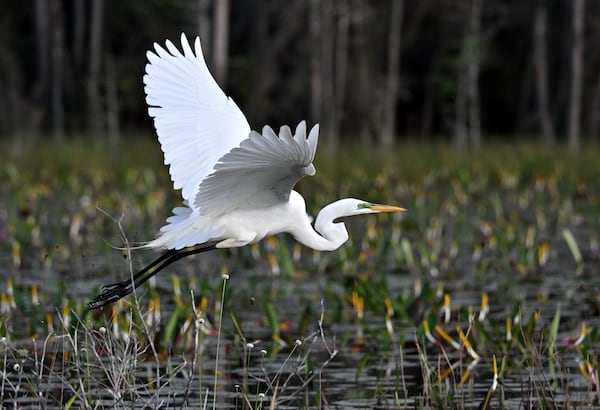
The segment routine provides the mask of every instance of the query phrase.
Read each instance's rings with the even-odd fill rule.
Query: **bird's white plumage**
[[[270,127],[263,127],[262,134],[252,132],[243,114],[231,99],[226,96],[211,76],[203,57],[199,39],[195,39],[195,52],[191,48],[183,33],[181,39],[183,54],[168,40],[165,48],[155,44],[155,52],[149,51],[144,79],[146,98],[175,188],[181,189],[185,207],[176,207],[161,230],[161,235],[142,246],[150,248],[168,248],[169,250],[128,280],[108,285],[88,304],[91,309],[100,308],[127,295],[158,272],[181,257],[218,248],[239,247],[282,232],[290,233],[300,242],[314,249],[328,251],[335,250],[348,239],[348,232],[340,217],[382,212],[399,212],[405,209],[386,205],[379,205],[352,198],[341,199],[326,206],[319,212],[313,227],[307,215],[304,198],[292,189],[301,177],[316,173],[313,164],[318,138],[318,126],[313,126],[307,138],[305,122],[300,122],[293,136],[289,127],[282,127],[278,136]]]
[[[316,150],[318,135],[318,126],[313,127],[307,139],[305,122],[300,122],[293,137],[289,127],[282,127],[278,137],[270,127],[264,127],[262,134],[252,131],[248,139],[241,142],[240,146],[225,154],[214,167],[215,172],[203,180],[194,204],[204,214],[215,216],[236,209],[250,209],[263,208],[288,201],[292,189],[301,178],[307,175],[314,175],[315,171],[312,163]]]
[[[244,115],[232,99],[227,97],[215,81],[209,71],[204,59],[199,38],[196,38],[193,52],[184,34],[181,37],[183,53],[176,48],[170,41],[166,41],[166,49],[155,43],[155,52],[147,51],[148,64],[143,79],[150,116],[154,118],[154,123],[164,155],[164,162],[168,165],[175,189],[182,189],[182,196],[189,205],[193,207],[202,180],[212,173],[214,166],[220,158],[247,138],[250,132],[250,127]]]
[[[224,94],[211,75],[204,60],[199,39],[195,39],[195,53],[190,47],[183,33],[181,39],[183,54],[168,40],[165,48],[155,44],[155,53],[149,51],[144,79],[146,98],[164,154],[165,162],[169,167],[175,189],[181,188],[185,207],[175,208],[161,231],[161,236],[147,245],[154,247],[181,248],[199,243],[229,239],[228,235],[234,232],[239,235],[241,231],[231,229],[231,213],[236,211],[268,209],[287,202],[293,188],[301,177],[315,174],[313,162],[318,140],[318,125],[313,127],[308,136],[305,121],[300,123],[293,134],[288,126],[282,127],[278,135],[269,127],[264,127],[261,134],[250,130],[247,120],[234,102]],[[248,238],[236,238],[233,242],[243,244]],[[256,240],[262,239],[262,235],[256,235]]]

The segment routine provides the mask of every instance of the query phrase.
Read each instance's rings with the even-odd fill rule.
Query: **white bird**
[[[181,37],[182,52],[167,39],[166,49],[155,43],[155,52],[147,51],[146,73],[143,78],[149,115],[153,118],[158,137],[175,189],[181,189],[184,206],[175,208],[159,236],[141,247],[166,249],[165,253],[130,279],[103,287],[102,292],[89,303],[89,308],[96,309],[125,296],[169,264],[186,256],[218,248],[238,247],[257,242],[268,236],[284,232],[291,234],[297,241],[316,250],[332,252],[348,240],[348,234],[343,222],[335,222],[339,218],[363,214],[405,211],[398,207],[374,204],[363,200],[347,198],[329,204],[319,212],[313,228],[302,196],[292,189],[303,176],[316,174],[313,162],[317,145],[319,128],[316,124],[307,135],[306,122],[300,122],[293,135],[289,127],[282,126],[278,135],[266,125],[260,134],[251,130],[245,116],[231,98],[227,97],[211,75],[203,57],[200,40],[196,37],[193,51],[183,33]]]

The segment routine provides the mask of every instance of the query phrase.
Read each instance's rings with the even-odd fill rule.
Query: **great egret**
[[[266,125],[260,134],[251,130],[246,118],[231,98],[227,97],[210,74],[203,56],[200,41],[196,36],[193,52],[186,37],[181,34],[182,52],[167,39],[166,48],[154,43],[155,52],[147,51],[146,73],[143,78],[149,115],[154,118],[154,124],[175,189],[181,189],[185,206],[175,208],[159,236],[141,247],[166,249],[165,253],[130,279],[103,287],[102,292],[89,303],[89,308],[96,309],[125,296],[169,264],[186,256],[219,248],[239,247],[259,241],[267,236],[288,232],[303,244],[316,250],[331,251],[341,246],[349,237],[343,222],[334,222],[339,218],[363,214],[405,211],[398,207],[374,204],[363,200],[347,198],[329,204],[320,211],[312,228],[303,197],[292,188],[305,175],[314,175],[315,169],[312,163],[316,150],[319,130],[318,125],[313,126],[307,137],[305,121],[300,122],[293,135],[289,127],[282,126],[278,135]]]

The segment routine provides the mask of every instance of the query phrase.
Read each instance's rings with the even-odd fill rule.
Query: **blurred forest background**
[[[168,38],[178,45],[181,31],[190,37],[200,34],[209,66],[226,93],[232,96],[246,114],[253,129],[261,129],[263,125],[294,125],[302,119],[321,123],[322,141],[334,145],[348,138],[375,145],[390,145],[400,139],[446,139],[460,146],[477,145],[487,138],[524,139],[564,142],[576,151],[582,141],[598,139],[600,126],[600,2],[580,0],[326,0],[271,1],[267,0],[142,0],[120,1],[92,0],[3,0],[0,20],[0,138],[63,138],[74,134],[117,141],[121,135],[151,131],[142,85],[146,50]]]

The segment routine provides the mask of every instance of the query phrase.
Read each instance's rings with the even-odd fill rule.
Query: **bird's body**
[[[181,249],[187,240],[193,244],[208,242],[215,242],[215,247],[220,248],[238,247],[257,242],[266,237],[280,233],[287,232],[299,239],[310,224],[305,209],[304,199],[298,192],[292,191],[288,202],[252,209],[235,209],[225,214],[210,217],[188,208],[180,208],[183,213],[174,221],[170,224],[165,226],[161,235],[146,245],[150,247],[172,249]]]
[[[313,163],[318,140],[318,124],[307,133],[305,121],[300,123],[293,134],[289,127],[282,126],[278,135],[268,126],[264,127],[261,134],[251,130],[246,118],[233,101],[224,94],[211,75],[203,58],[199,38],[196,38],[193,52],[184,34],[181,38],[183,54],[168,40],[165,49],[155,43],[155,52],[149,51],[144,79],[146,99],[175,189],[181,189],[185,206],[174,209],[158,237],[143,246],[166,249],[164,254],[129,280],[105,286],[101,294],[92,300],[89,308],[98,308],[121,298],[169,264],[185,256],[217,248],[238,247],[257,242],[268,236],[286,232],[303,244],[317,250],[328,251],[335,250],[349,238],[343,222],[335,222],[340,217],[381,212],[398,212],[404,209],[350,198],[342,199],[328,205],[322,209],[315,220],[314,229],[307,214],[304,198],[292,189],[302,177],[316,173]]]

